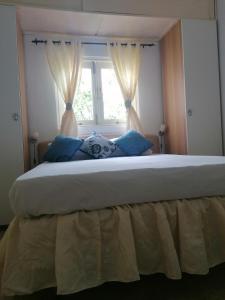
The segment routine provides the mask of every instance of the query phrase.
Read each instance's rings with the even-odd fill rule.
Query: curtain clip
[[[71,111],[72,109],[72,103],[71,102],[67,102],[66,105],[66,111]]]
[[[126,109],[130,109],[132,105],[132,101],[129,99],[125,101],[125,105]]]

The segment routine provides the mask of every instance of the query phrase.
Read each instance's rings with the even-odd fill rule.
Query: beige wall
[[[59,9],[74,10],[79,11],[94,12],[117,13],[131,14],[164,17],[176,17],[189,18],[210,19],[214,18],[215,13],[214,10],[214,0],[137,0],[75,0],[7,0],[0,0],[0,3],[15,4],[33,5],[33,6],[54,8]]]

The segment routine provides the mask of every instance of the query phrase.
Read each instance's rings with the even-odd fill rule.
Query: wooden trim
[[[187,154],[187,148],[186,109],[185,86],[184,80],[183,59],[181,28],[181,22],[176,23],[171,29],[163,38],[160,43],[162,68],[163,92],[164,116],[167,129],[165,137],[166,153],[179,154]]]

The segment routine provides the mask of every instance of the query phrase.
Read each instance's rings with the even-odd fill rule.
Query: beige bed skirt
[[[189,200],[179,200],[118,207],[89,212],[77,212],[69,215],[53,216],[46,216],[32,219],[16,218],[12,222],[0,244],[0,277],[2,294],[8,296],[33,293],[38,290],[50,287],[57,287],[58,294],[68,294],[99,285],[104,282],[111,281],[131,282],[139,279],[139,274],[163,273],[170,279],[180,279],[183,272],[194,274],[206,274],[210,268],[225,261],[225,197],[213,197]]]

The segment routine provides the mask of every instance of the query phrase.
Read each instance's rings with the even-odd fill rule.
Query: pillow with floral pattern
[[[112,155],[112,154],[116,149],[116,145],[111,141],[100,134],[94,133],[93,134],[85,139],[80,149],[82,151],[97,159],[104,158],[106,158]]]

